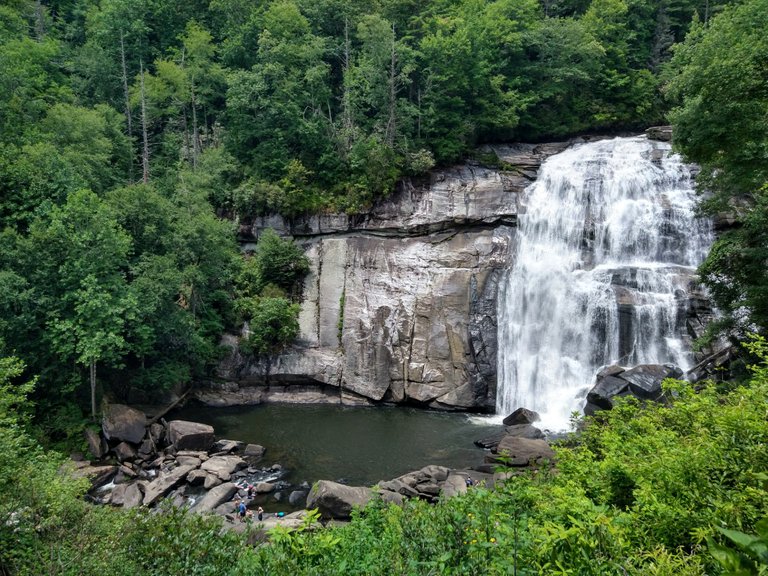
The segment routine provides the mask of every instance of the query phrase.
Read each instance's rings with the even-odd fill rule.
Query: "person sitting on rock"
[[[255,497],[255,487],[253,484],[249,484],[247,489],[248,497],[252,499],[253,498]]]

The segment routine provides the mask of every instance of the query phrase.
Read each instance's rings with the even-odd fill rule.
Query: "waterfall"
[[[541,428],[567,430],[571,413],[583,408],[585,396],[601,366],[672,362],[685,369],[691,365],[690,351],[684,340],[684,314],[687,290],[712,241],[711,223],[695,214],[697,200],[689,168],[663,143],[650,141],[643,137],[630,137],[576,145],[542,163],[538,178],[525,192],[517,233],[515,259],[500,289],[498,309],[499,336],[497,414],[505,416],[520,406],[535,410],[542,415]]]

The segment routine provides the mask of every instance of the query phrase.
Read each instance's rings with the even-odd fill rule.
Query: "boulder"
[[[214,428],[205,424],[180,420],[174,420],[169,422],[168,429],[169,442],[173,445],[176,450],[191,450],[208,451],[214,442]]]
[[[175,487],[185,479],[186,477],[195,467],[190,464],[185,466],[180,466],[168,472],[162,473],[146,487],[143,503],[146,506],[150,506]]]
[[[604,409],[611,409],[613,406],[612,398],[626,391],[629,386],[629,382],[622,377],[627,373],[623,372],[621,377],[608,375],[602,377],[598,375],[596,383],[588,393],[587,398],[587,402]]]
[[[127,461],[131,461],[136,458],[137,454],[134,448],[126,442],[120,442],[113,450],[115,455],[120,462]]]
[[[123,502],[122,504],[124,508],[129,509],[137,507],[141,505],[143,501],[145,485],[142,481],[126,485],[123,495]]]
[[[602,378],[609,376],[617,376],[626,370],[624,367],[617,365],[607,365],[599,370],[596,376],[596,381]]]
[[[422,468],[421,471],[428,476],[438,483],[445,481],[449,475],[450,469],[444,466],[433,465],[429,465]]]
[[[504,463],[511,466],[526,466],[535,464],[543,460],[554,460],[555,455],[547,442],[540,439],[529,439],[508,435],[501,440],[495,451],[497,456],[486,456],[486,461]]]
[[[474,441],[475,445],[481,448],[488,449],[492,449],[496,447],[503,437],[507,435],[507,433],[504,428],[503,428],[483,438]]]
[[[187,483],[192,486],[199,486],[204,484],[209,475],[208,473],[202,470],[194,469],[187,475],[186,480]]]
[[[298,490],[294,490],[289,494],[288,501],[291,506],[295,506],[297,507],[304,503],[306,499],[307,495],[307,491]]]
[[[98,460],[104,457],[107,451],[107,447],[106,443],[100,435],[99,433],[87,427],[84,431],[84,435],[88,445],[90,453]]]
[[[109,440],[127,441],[136,444],[140,443],[144,437],[147,424],[147,420],[144,413],[125,405],[119,404],[111,404],[106,406],[102,419],[102,427],[105,438]]]
[[[678,378],[682,376],[682,370],[676,366],[669,364],[662,365],[640,365],[626,371],[621,374],[621,378],[629,383],[629,389],[635,396],[641,399],[656,400],[660,400],[663,395],[661,385],[662,381],[667,378]]]
[[[202,513],[213,511],[216,507],[229,501],[237,491],[238,487],[233,483],[228,482],[219,485],[211,489],[193,508],[194,511]]]
[[[164,444],[165,430],[164,426],[162,424],[155,422],[150,425],[149,429],[149,433],[150,437],[156,446]]]
[[[652,140],[656,140],[661,141],[668,142],[672,141],[673,134],[672,127],[673,126],[665,125],[663,126],[659,126],[649,127],[645,132],[648,138]]]
[[[317,508],[324,518],[343,519],[348,519],[354,507],[363,507],[371,500],[373,493],[369,487],[352,487],[325,480],[320,480],[311,489],[307,499],[307,509]]]
[[[204,489],[209,490],[222,483],[222,480],[217,476],[212,474],[208,474],[204,481]]]
[[[531,424],[540,420],[539,414],[534,411],[522,407],[517,409],[509,415],[502,421],[504,425],[508,426],[524,424]]]
[[[238,470],[247,467],[247,463],[243,459],[238,456],[232,455],[225,455],[221,456],[215,456],[202,463],[201,469],[220,478],[223,481],[229,481],[233,473]]]
[[[233,440],[222,439],[215,442],[212,449],[213,452],[217,453],[221,452],[225,453],[238,452],[242,450],[246,446],[245,442]]]
[[[255,493],[260,494],[264,494],[272,492],[275,490],[275,486],[273,483],[265,482],[259,482],[254,485],[254,489]]]
[[[112,491],[110,497],[110,504],[114,506],[123,506],[125,493],[128,485],[124,484],[118,484]]]
[[[247,444],[243,452],[243,457],[247,458],[252,463],[256,462],[262,458],[265,452],[265,448],[263,446],[256,444]]]
[[[178,465],[192,465],[198,468],[202,463],[201,459],[193,456],[180,455],[182,456],[177,456],[176,461]]]
[[[446,480],[443,486],[442,497],[445,499],[449,499],[457,495],[466,493],[467,489],[466,479],[464,476],[457,474],[451,474]]]
[[[506,434],[523,438],[536,439],[543,439],[545,436],[543,432],[538,428],[529,424],[518,424],[505,427]]]

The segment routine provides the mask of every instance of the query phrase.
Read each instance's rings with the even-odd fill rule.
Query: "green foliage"
[[[751,535],[735,530],[718,527],[718,531],[728,540],[727,545],[717,544],[712,539],[708,539],[708,546],[713,556],[724,569],[724,574],[728,576],[755,576],[768,573],[768,518],[765,518],[756,524],[756,535]],[[763,480],[768,480],[766,475]]]
[[[266,356],[276,353],[294,340],[298,334],[299,330],[298,318],[299,306],[284,298],[278,297],[263,297],[243,302],[243,311],[248,323],[248,336],[241,345],[243,349],[261,356]]]
[[[239,282],[242,295],[259,295],[266,284],[273,284],[290,294],[295,292],[298,284],[309,271],[309,261],[302,251],[292,240],[280,238],[273,229],[266,229],[261,234],[252,256],[246,259]]]
[[[675,144],[686,156],[702,165],[701,185],[713,194],[707,203],[710,212],[727,211],[734,213],[738,225],[719,237],[700,271],[704,282],[712,293],[715,303],[726,314],[722,326],[739,334],[756,326],[768,327],[768,279],[765,274],[766,242],[765,233],[768,208],[766,183],[768,179],[768,95],[764,54],[768,46],[764,31],[768,23],[768,4],[763,0],[751,0],[728,7],[706,25],[697,22],[683,44],[677,46],[668,74],[667,91],[678,105],[671,115],[675,128]]]

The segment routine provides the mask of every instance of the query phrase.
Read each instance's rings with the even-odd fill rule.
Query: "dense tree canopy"
[[[701,270],[704,280],[725,316],[720,324],[739,334],[757,327],[768,328],[768,132],[768,34],[768,3],[764,0],[748,0],[725,10],[707,25],[696,23],[685,42],[676,48],[668,84],[669,93],[680,105],[672,111],[676,144],[688,158],[701,164],[700,186],[712,195],[707,204],[710,213],[731,212],[736,214],[736,225],[721,234]]]

